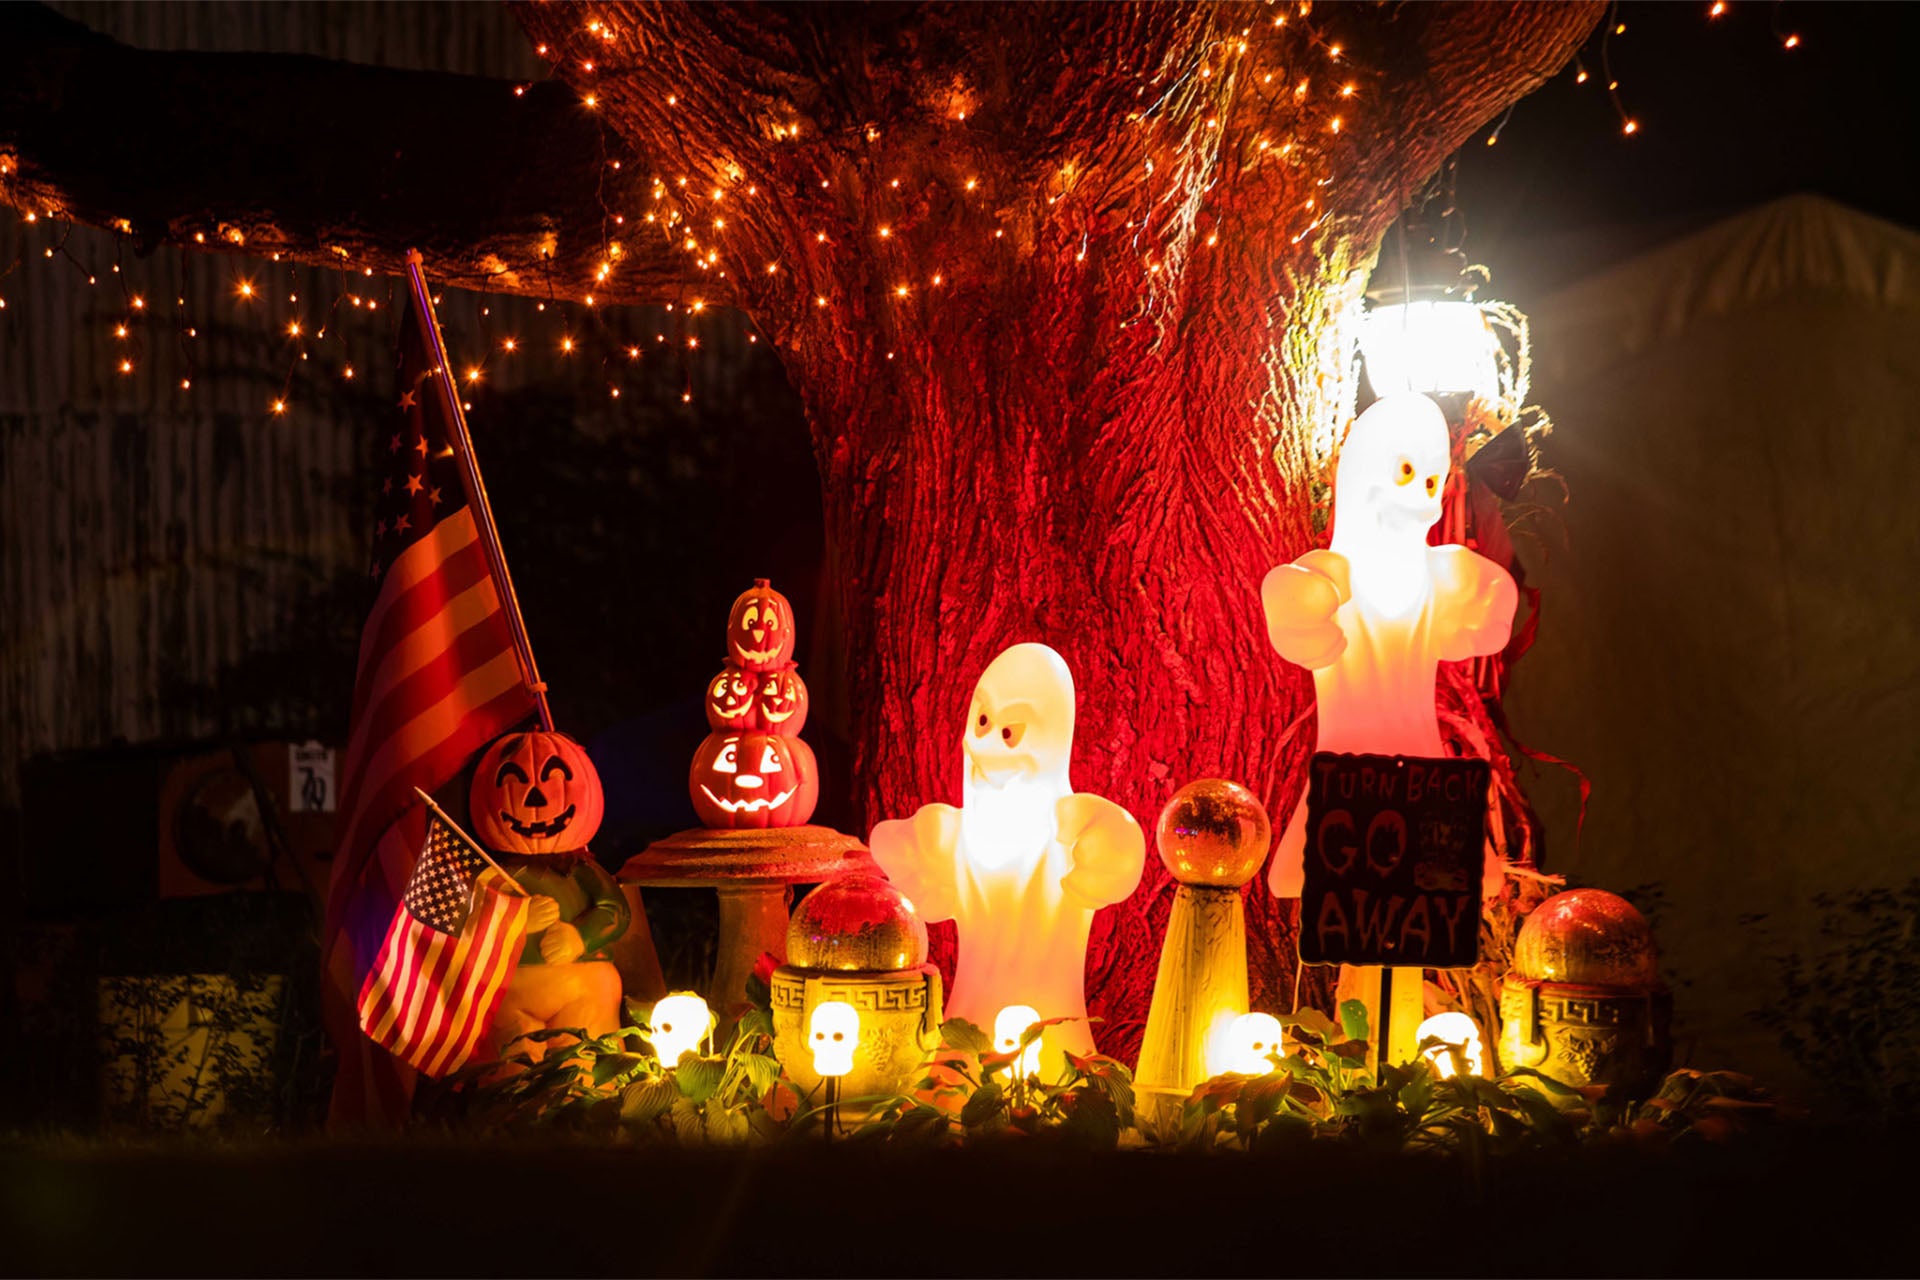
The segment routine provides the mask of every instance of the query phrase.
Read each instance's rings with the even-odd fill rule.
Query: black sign
[[[1477,963],[1489,766],[1485,760],[1322,753],[1311,759],[1299,950],[1304,963],[1459,968]]]

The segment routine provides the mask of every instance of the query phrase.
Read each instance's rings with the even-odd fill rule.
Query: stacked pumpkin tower
[[[857,838],[810,823],[821,788],[814,754],[799,735],[807,719],[808,692],[794,665],[795,619],[787,598],[760,578],[734,601],[727,625],[727,653],[722,669],[706,686],[705,709],[710,731],[695,753],[689,774],[689,795],[701,825],[658,840],[630,859],[619,875],[622,882],[643,888],[712,888],[718,895],[720,937],[708,999],[725,1021],[744,1005],[748,982],[761,955],[785,956],[791,886],[821,883],[848,874],[876,872],[871,857]]]
[[[759,829],[806,825],[817,803],[819,786],[817,765],[811,749],[799,736],[807,717],[809,694],[792,658],[795,642],[794,618],[789,602],[764,579],[759,579],[735,600],[727,625],[727,656],[721,672],[708,684],[704,707],[711,731],[695,753],[689,777],[689,796],[702,823],[710,829]]]

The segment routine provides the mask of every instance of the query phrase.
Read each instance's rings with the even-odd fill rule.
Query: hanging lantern
[[[1479,305],[1464,297],[1438,297],[1371,306],[1362,322],[1359,339],[1369,384],[1378,397],[1411,391],[1433,397],[1459,396],[1496,403],[1502,391],[1499,340]]]

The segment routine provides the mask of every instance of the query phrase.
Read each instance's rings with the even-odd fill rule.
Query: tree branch
[[[615,214],[645,207],[654,174],[572,91],[558,83],[533,84],[517,95],[513,81],[369,67],[307,56],[141,51],[100,36],[38,4],[0,4],[0,201],[35,213],[130,232],[140,253],[170,245],[282,257],[314,265],[399,274],[409,247],[421,250],[431,279],[462,287],[624,304],[690,295],[724,303],[729,287],[655,235],[616,221]],[[622,247],[606,280],[595,280],[615,241]]]

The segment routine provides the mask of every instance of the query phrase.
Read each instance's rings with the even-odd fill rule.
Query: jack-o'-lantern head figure
[[[761,730],[786,736],[796,736],[804,727],[809,707],[808,691],[804,682],[792,667],[760,673],[755,706],[755,722]]]
[[[749,732],[737,734],[717,732],[709,734],[695,754],[689,778],[689,793],[699,818],[707,828],[775,828],[805,825],[817,803],[819,782],[815,758],[804,740],[773,734]]]
[[[525,854],[548,854],[583,849],[598,830],[605,809],[601,779],[583,748],[567,735],[546,730],[504,735],[488,748],[475,770],[470,791],[470,814],[477,837],[493,849]]]
[[[796,640],[792,609],[786,597],[770,587],[767,579],[756,579],[754,586],[741,594],[733,604],[728,623],[728,645],[730,659],[748,671],[766,671],[785,664],[791,660]]]
[[[1427,532],[1441,516],[1443,494],[1450,467],[1450,447],[1446,419],[1438,406],[1423,394],[1403,393],[1381,397],[1355,420],[1339,452],[1335,475],[1333,549],[1351,556],[1349,548],[1375,544],[1384,539],[1395,544],[1424,543]]]
[[[1066,780],[1074,727],[1075,703],[1072,675],[1060,654],[1042,643],[1016,644],[995,657],[980,677],[970,705],[962,742],[970,783],[1000,787],[1017,778]]]
[[[712,730],[739,731],[754,727],[755,720],[758,679],[755,675],[730,666],[710,681],[705,701],[707,719]]]

